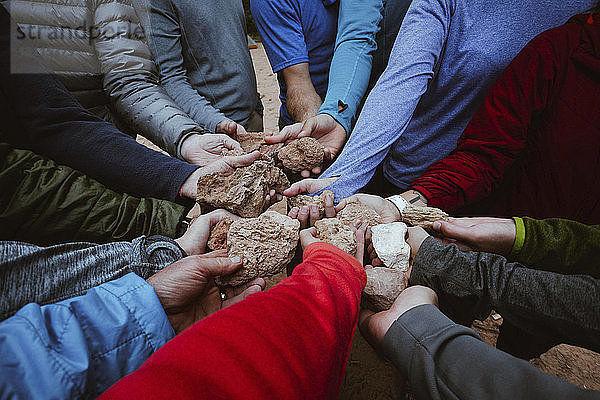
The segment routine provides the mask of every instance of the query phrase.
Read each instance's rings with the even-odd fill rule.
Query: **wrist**
[[[409,205],[408,201],[399,195],[389,196],[386,200],[389,203],[391,203],[389,207],[392,212],[394,216],[395,221],[402,221],[402,214],[405,208]]]
[[[197,168],[184,182],[181,187],[179,191],[180,197],[184,197],[196,200],[197,190],[197,183],[201,175],[201,168]]]

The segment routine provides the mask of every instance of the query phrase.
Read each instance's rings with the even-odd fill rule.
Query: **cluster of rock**
[[[276,166],[276,161],[282,164],[285,169],[294,172],[321,166],[324,154],[323,147],[311,138],[302,138],[286,146],[265,144],[264,134],[248,134],[237,138],[245,153],[260,150],[262,157],[247,167],[238,168],[231,174],[215,173],[202,177],[198,182],[197,202],[219,208],[224,208],[240,216],[239,220],[224,219],[213,227],[207,246],[212,250],[227,249],[229,257],[240,256],[243,261],[243,268],[230,275],[216,278],[218,286],[239,286],[259,277],[271,276],[282,271],[291,260],[298,245],[300,222],[287,216],[290,208],[317,205],[321,219],[315,223],[316,237],[331,244],[354,256],[357,251],[357,244],[351,225],[358,219],[366,221],[371,228],[373,246],[384,266],[367,269],[367,284],[363,294],[363,305],[375,311],[387,310],[407,284],[405,273],[409,266],[410,248],[405,240],[407,229],[406,223],[384,224],[380,215],[373,209],[357,201],[348,203],[334,218],[325,218],[325,198],[334,194],[328,190],[315,197],[303,195],[287,198],[273,205],[266,211],[266,197],[272,189],[280,194],[291,185],[282,169]],[[403,222],[429,229],[434,221],[448,219],[448,215],[439,209],[408,206],[403,212]]]

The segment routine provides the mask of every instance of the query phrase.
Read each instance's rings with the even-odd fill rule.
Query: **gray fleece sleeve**
[[[565,343],[588,348],[595,351],[600,351],[600,315],[597,311],[600,303],[600,281],[585,275],[564,275],[546,271],[534,270],[518,263],[510,263],[502,256],[485,253],[460,251],[455,244],[445,246],[432,237],[424,241],[415,258],[410,278],[410,284],[428,286],[438,293],[442,311],[457,322],[467,324],[476,318],[481,319],[486,317],[493,308],[507,320],[533,335],[543,338],[548,342]]]
[[[49,304],[73,297],[85,294],[87,290],[132,272],[145,279],[182,258],[186,255],[173,240],[162,236],[142,237],[130,242],[117,242],[100,245],[82,242],[43,247],[19,242],[0,242],[0,320],[6,319],[25,305],[32,302],[41,305]]]
[[[415,396],[418,400],[455,399],[467,400],[492,399],[498,400],[531,399],[598,399],[598,392],[585,391],[561,379],[546,374],[527,362],[511,356],[484,343],[473,330],[456,324],[445,316],[433,305],[422,305],[407,311],[394,322],[384,337],[383,348],[386,355],[409,381]]]

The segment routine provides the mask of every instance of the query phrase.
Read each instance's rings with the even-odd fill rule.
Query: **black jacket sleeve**
[[[600,398],[600,393],[583,390],[559,378],[546,374],[527,362],[511,356],[484,343],[473,330],[456,324],[444,315],[433,305],[422,305],[408,311],[395,321],[383,339],[383,348],[386,355],[409,381],[416,398],[429,400],[444,399],[478,400],[483,399],[505,400],[526,399],[569,399],[573,400],[596,399]]]
[[[600,314],[597,309],[600,302],[600,280],[586,275],[566,275],[545,271],[531,269],[519,263],[509,263],[504,257],[494,254],[460,251],[456,245],[444,245],[433,238],[428,238],[422,244],[415,258],[410,277],[410,284],[427,286],[435,290],[439,297],[441,309],[456,322],[467,324],[476,318],[485,319],[493,308],[508,321],[531,334],[544,339],[548,343],[565,343],[588,348],[594,351],[600,351]]]
[[[30,150],[78,170],[96,179],[111,189],[141,197],[152,197],[175,201],[182,184],[197,167],[154,151],[139,144],[132,138],[119,131],[115,126],[102,120],[85,110],[52,74],[33,74],[11,73],[11,61],[16,70],[21,65],[40,64],[39,58],[34,51],[25,48],[17,52],[18,39],[10,40],[11,24],[6,10],[0,6],[0,90],[4,127],[0,129],[2,140],[20,148]]]

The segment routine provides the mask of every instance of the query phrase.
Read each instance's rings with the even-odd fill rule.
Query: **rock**
[[[270,189],[274,189],[277,193],[281,193],[291,185],[282,170],[274,166],[272,161],[257,160],[249,166],[236,169],[233,174],[227,176],[221,173],[214,173],[201,177],[198,181],[198,188],[197,199],[198,203],[205,203],[217,208],[224,208],[245,218],[258,217],[263,211],[266,205],[265,198]]]
[[[360,219],[366,220],[371,228],[372,227],[379,224],[383,222],[381,218],[377,212],[371,208],[357,201],[354,201],[347,204],[342,210],[337,213],[336,217],[340,220],[345,224],[349,225],[353,224],[355,220]]]
[[[234,221],[230,218],[223,218],[213,226],[207,243],[207,247],[211,250],[215,251],[216,250],[227,249],[227,235],[231,225]]]
[[[372,227],[372,240],[373,246],[379,258],[386,267],[403,271],[408,270],[410,257],[410,247],[406,241],[407,226],[402,222],[396,222],[388,224],[382,224]]]
[[[321,195],[317,196],[299,195],[292,197],[288,198],[288,205],[290,209],[294,207],[300,208],[303,206],[309,206],[315,204],[319,207],[320,218],[323,218],[325,215],[324,211],[325,205],[325,197],[329,194],[334,200],[334,193],[326,189]]]
[[[283,147],[283,143],[275,144],[268,144],[263,140],[266,134],[261,132],[257,133],[253,132],[237,136],[237,140],[240,145],[245,153],[250,153],[254,151],[259,150],[263,154],[270,157],[277,153],[277,151]]]
[[[228,257],[240,256],[244,262],[242,268],[230,275],[218,277],[214,280],[218,286],[238,286],[249,282],[258,277],[267,277],[281,272],[293,258],[298,241],[300,224],[297,220],[273,211],[268,211],[256,218],[248,219],[241,219],[233,222],[229,230],[227,239]]]
[[[288,204],[287,197],[284,196],[282,200],[271,205],[268,209],[268,211],[275,211],[281,213],[279,214],[287,215],[288,213]]]
[[[381,267],[366,269],[367,283],[363,293],[361,301],[363,306],[375,312],[388,310],[399,295],[407,286],[407,280],[403,272],[396,269]]]
[[[298,172],[305,170],[311,170],[322,165],[324,156],[324,148],[316,139],[309,137],[304,137],[294,141],[280,149],[276,157],[282,162],[283,166],[291,171]]]
[[[438,208],[428,207],[418,207],[409,205],[402,211],[402,221],[410,225],[422,227],[427,230],[431,231],[433,222],[441,220],[448,221],[449,215]]]
[[[357,245],[355,235],[348,225],[346,225],[336,218],[328,218],[326,219],[322,219],[315,222],[314,226],[316,230],[316,237],[323,241],[329,243],[354,256],[357,250]]]

